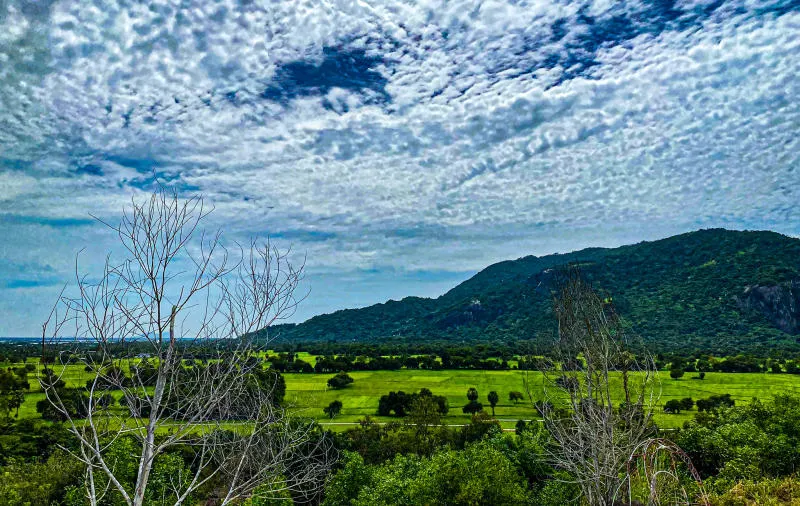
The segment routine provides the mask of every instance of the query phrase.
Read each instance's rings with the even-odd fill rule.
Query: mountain
[[[270,327],[269,336],[295,341],[418,341],[445,340],[462,342],[535,340],[546,344],[553,334],[551,291],[555,272],[569,265],[578,265],[583,276],[598,289],[608,293],[625,320],[657,351],[700,351],[718,354],[749,352],[766,354],[775,349],[800,351],[800,240],[767,231],[735,231],[711,229],[615,248],[591,248],[565,254],[525,257],[492,265],[435,299],[411,297],[358,309],[349,309],[314,317],[303,323]]]

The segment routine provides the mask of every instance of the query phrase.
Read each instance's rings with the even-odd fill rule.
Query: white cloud
[[[800,14],[732,1],[705,15],[708,2],[678,3],[683,14],[652,12],[654,4],[631,2],[349,2],[289,1],[265,6],[202,2],[187,10],[167,1],[149,6],[88,2],[55,2],[48,11],[31,13],[13,2],[0,25],[0,204],[2,213],[47,219],[116,215],[130,196],[144,192],[152,169],[188,192],[200,190],[215,204],[214,222],[233,236],[293,231],[296,248],[309,251],[309,267],[329,281],[354,269],[385,269],[469,271],[504,258],[598,244],[610,245],[718,224],[797,233],[800,217],[794,206],[800,196],[799,126]],[[13,260],[42,236],[31,223],[1,226],[17,245],[0,251],[0,260]],[[66,236],[47,242],[41,265],[49,255],[70,258],[86,238],[62,226]],[[30,328],[18,318],[5,332]],[[99,252],[111,239],[93,236]],[[579,17],[596,16],[593,28]]]

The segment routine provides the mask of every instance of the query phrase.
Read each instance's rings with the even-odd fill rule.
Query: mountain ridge
[[[409,342],[437,340],[464,341],[498,340],[508,342],[528,340],[546,343],[553,333],[551,306],[552,271],[577,263],[584,277],[599,289],[610,293],[621,315],[654,348],[665,351],[703,351],[711,353],[769,352],[771,348],[800,350],[800,240],[769,231],[735,231],[723,229],[703,229],[661,239],[610,248],[591,247],[572,252],[540,256],[529,255],[492,264],[436,298],[407,297],[357,309],[345,309],[311,318],[302,323],[277,325],[269,328],[269,336],[292,341],[368,342],[394,340]]]

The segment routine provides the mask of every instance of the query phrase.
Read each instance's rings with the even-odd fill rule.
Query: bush
[[[795,505],[800,503],[800,481],[794,477],[778,479],[765,479],[758,481],[746,480],[737,482],[727,490],[723,492],[712,493],[709,498],[711,506],[762,506]]]
[[[46,505],[63,503],[65,496],[71,488],[80,487],[84,469],[80,462],[64,452],[58,451],[42,462],[31,463],[19,462],[12,462],[0,469],[0,504],[11,505]]]
[[[670,377],[673,379],[679,379],[684,376],[685,371],[681,368],[677,367],[672,367],[670,370]]]
[[[698,413],[694,420],[686,424],[675,441],[690,457],[694,465],[703,476],[717,476],[722,480],[757,479],[761,477],[778,477],[794,474],[800,465],[800,398],[782,395],[767,404],[755,399],[747,406]],[[700,400],[696,403],[705,410],[706,400]],[[729,396],[716,396],[726,400]]]

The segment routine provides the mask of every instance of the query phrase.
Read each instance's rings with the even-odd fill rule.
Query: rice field
[[[462,414],[461,407],[467,403],[466,393],[468,388],[475,387],[486,410],[490,411],[487,396],[490,391],[498,392],[500,400],[494,412],[505,428],[512,428],[518,419],[537,419],[537,414],[527,399],[516,403],[509,400],[509,391],[523,391],[526,374],[535,400],[541,399],[542,376],[539,372],[507,371],[450,370],[438,371],[401,369],[397,371],[379,371],[349,372],[355,382],[340,391],[327,388],[327,380],[334,374],[316,374],[284,373],[287,386],[285,403],[295,415],[314,419],[335,429],[344,429],[366,416],[371,416],[377,421],[388,422],[397,418],[376,416],[379,398],[391,391],[417,392],[424,387],[437,394],[448,397],[450,412],[442,421],[448,424],[463,424],[469,422],[469,415]],[[695,373],[688,373],[679,380],[672,380],[666,372],[661,372],[656,387],[656,421],[661,428],[679,427],[694,416],[696,409],[678,414],[664,414],[662,407],[667,400],[689,397],[696,400],[718,394],[731,394],[738,404],[746,404],[754,397],[769,399],[777,394],[785,393],[800,394],[800,375],[753,373],[707,373],[704,380],[690,379]],[[44,398],[33,373],[29,375],[31,391],[20,409],[20,418],[38,417],[35,407],[37,401]],[[82,387],[92,375],[76,364],[67,368],[63,377],[69,387]],[[322,411],[333,400],[340,400],[343,404],[342,413],[331,422]],[[302,356],[304,360],[313,361],[313,356]]]
[[[322,409],[335,399],[343,403],[342,413],[334,421],[339,423],[354,422],[368,415],[380,421],[390,421],[394,418],[375,417],[379,398],[390,391],[416,392],[425,387],[437,395],[445,395],[449,400],[450,411],[443,423],[454,424],[468,423],[470,417],[461,413],[461,407],[467,403],[466,393],[469,387],[475,387],[486,410],[490,410],[486,396],[493,390],[498,392],[500,401],[495,410],[496,417],[501,420],[504,427],[512,427],[517,419],[535,419],[538,415],[527,400],[516,404],[507,397],[511,391],[524,391],[525,371],[491,371],[457,370],[434,371],[422,370],[400,370],[396,371],[350,372],[354,382],[343,390],[326,389],[326,381],[333,375],[301,374],[285,374],[287,385],[286,401],[297,412],[321,422],[328,421]],[[690,397],[695,400],[729,392],[738,404],[747,404],[754,397],[768,399],[777,394],[786,393],[800,394],[800,376],[787,374],[707,373],[704,380],[690,379],[691,373],[678,380],[669,379],[668,373],[661,372],[655,390],[656,421],[661,428],[679,427],[694,416],[696,409],[678,414],[663,414],[663,404],[669,400]],[[541,398],[542,376],[537,371],[528,374],[534,400]]]

